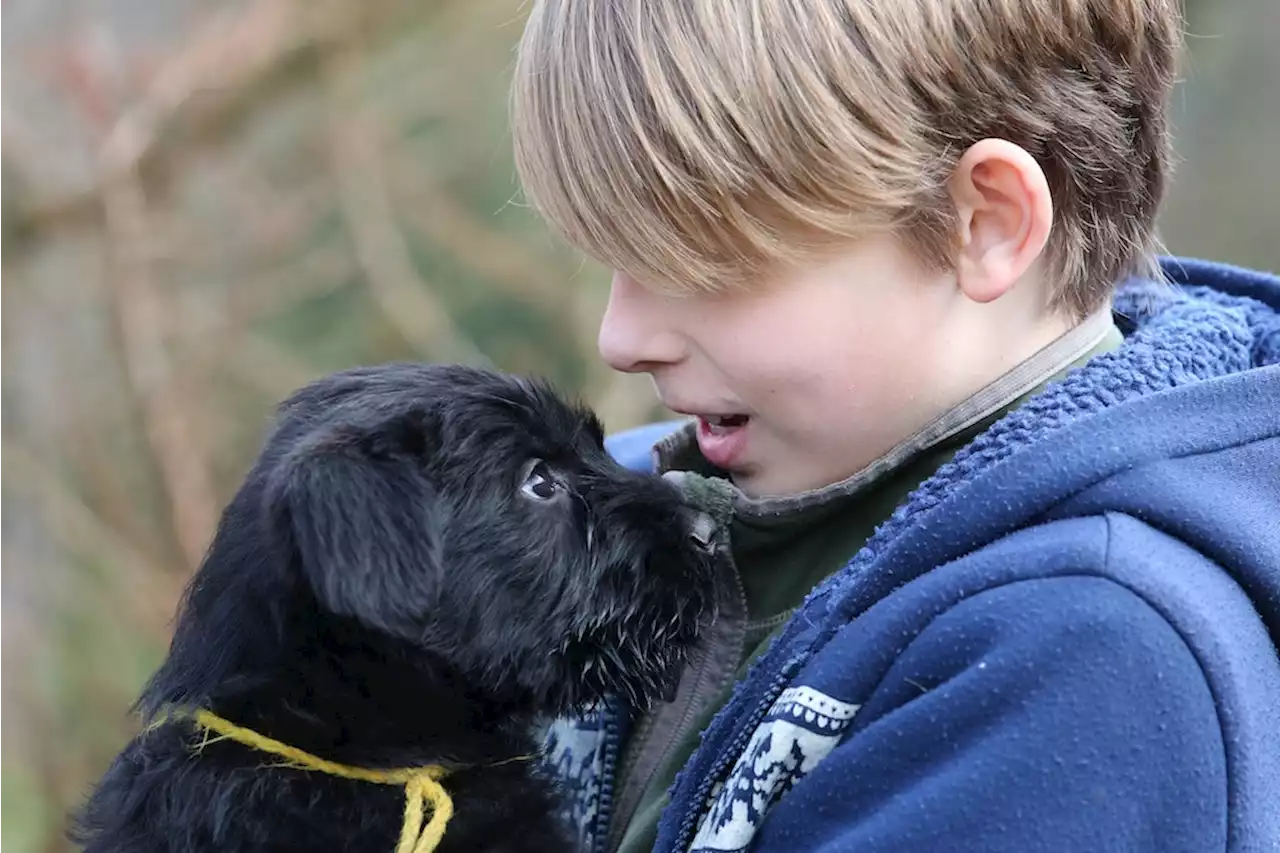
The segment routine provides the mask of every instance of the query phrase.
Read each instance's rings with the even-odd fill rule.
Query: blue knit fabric
[[[987,430],[914,492],[841,572],[816,589],[714,720],[674,786],[656,850],[746,850],[1269,850],[1280,849],[1280,357],[1280,279],[1201,260],[1167,259],[1163,266],[1173,285],[1131,281],[1118,292],[1114,310],[1129,328],[1124,345],[1069,374]],[[607,804],[576,812],[586,849],[600,849],[622,714],[609,708],[587,727],[561,720],[550,739],[559,763],[588,769],[565,780],[570,800]],[[647,447],[671,425],[656,425],[637,435],[615,436],[610,449],[628,465],[648,469]]]

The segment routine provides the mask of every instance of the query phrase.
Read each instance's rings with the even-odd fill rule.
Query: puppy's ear
[[[363,442],[332,435],[310,441],[284,458],[268,484],[266,498],[274,529],[296,555],[320,602],[334,613],[355,617],[372,627],[412,638],[421,630],[422,618],[437,598],[440,573],[438,548],[444,511],[423,467],[406,454],[374,452]]]

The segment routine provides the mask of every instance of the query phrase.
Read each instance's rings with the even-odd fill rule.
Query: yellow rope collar
[[[428,765],[416,768],[374,770],[349,766],[326,760],[232,723],[206,710],[198,710],[191,715],[195,723],[207,731],[199,749],[216,739],[228,739],[285,759],[283,766],[319,772],[342,778],[405,787],[406,797],[403,825],[396,853],[431,853],[439,844],[453,812],[453,803],[440,781],[449,771],[441,765]],[[432,817],[424,824],[425,810],[429,804]],[[218,738],[210,739],[207,732],[218,734]]]

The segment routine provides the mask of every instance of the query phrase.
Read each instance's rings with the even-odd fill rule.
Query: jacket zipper
[[[698,784],[685,806],[671,851],[687,850],[707,805],[711,791],[725,776],[744,751],[761,723],[780,695],[794,679],[814,651],[814,637],[802,649],[789,655],[769,682],[766,690],[726,747],[719,750],[719,756]],[[762,669],[767,666],[767,657],[781,654],[804,632],[797,620],[798,610],[764,658],[756,662],[755,667]],[[703,742],[686,764],[686,769],[693,766],[698,752],[714,747],[709,738],[704,737]],[[733,698],[712,722],[707,734],[715,728],[720,715],[726,715],[733,702]],[[805,604],[811,603],[821,595],[816,591]],[[675,798],[668,808],[676,808]],[[745,688],[750,679],[746,681],[738,687]]]
[[[643,755],[645,743],[651,736],[655,726],[654,717],[647,713],[630,731],[625,745],[619,743],[619,758],[615,772],[614,787],[617,791],[614,809],[607,822],[601,824],[601,829],[606,841],[602,853],[614,853],[620,844],[623,831],[616,825],[625,819],[629,810],[627,778],[628,773]]]
[[[618,707],[611,704],[604,709],[604,740],[602,752],[601,787],[592,836],[591,853],[605,853],[607,841],[607,831],[611,819],[613,802],[615,769],[619,751],[620,736],[619,731],[619,717],[622,712]]]
[[[692,800],[686,809],[672,849],[676,851],[686,850],[691,842],[699,820],[705,810],[705,806],[716,783],[725,775],[747,746],[759,725],[779,696],[794,677],[794,672],[790,666],[775,677],[761,702],[755,707],[736,737],[729,743],[728,747],[695,789]]]
[[[856,554],[838,571],[819,584],[791,618],[788,625],[763,658],[755,663],[756,670],[761,673],[768,668],[771,658],[780,656],[803,635],[804,629],[799,620],[802,614],[825,598],[827,611],[821,620],[826,625],[815,636],[800,644],[800,648],[790,653],[771,680],[762,698],[754,707],[726,747],[719,750],[718,757],[698,784],[681,817],[671,851],[685,851],[690,844],[713,788],[724,777],[746,748],[762,721],[782,693],[817,649],[825,645],[836,629],[832,624],[832,607],[838,607],[837,580],[858,563]],[[705,738],[686,766],[692,766],[701,751],[714,748],[710,738]],[[732,699],[719,714],[727,715],[733,703]],[[711,723],[708,734],[717,727],[718,718]],[[872,560],[862,569],[869,571],[876,561]],[[739,687],[746,688],[752,676]]]
[[[733,600],[721,602],[721,615],[732,620],[735,613],[739,624],[727,634],[717,637],[721,646],[737,643],[732,650],[733,661],[727,668],[728,683],[717,685],[711,682],[718,650],[715,644],[705,646],[688,672],[694,680],[687,705],[675,729],[669,733],[661,756],[652,765],[634,790],[626,811],[614,813],[616,785],[619,780],[615,778],[617,755],[621,750],[620,742],[614,744],[613,760],[605,769],[608,774],[610,813],[606,819],[600,811],[597,825],[605,844],[594,844],[594,853],[613,853],[621,843],[627,827],[653,778],[661,768],[666,756],[686,735],[691,722],[701,710],[702,701],[709,692],[713,695],[732,681],[742,654],[742,645],[747,617],[745,591],[738,570],[731,557],[726,556],[721,564],[721,595]],[[654,728],[644,725],[653,721],[647,716],[645,720],[628,738],[637,745],[636,759],[640,759],[645,744],[636,738],[652,739]],[[708,683],[714,688],[708,692]]]
[[[609,843],[604,853],[612,853],[620,847],[629,825],[654,778],[666,763],[668,756],[689,733],[691,725],[705,709],[703,704],[710,701],[733,681],[733,674],[739,669],[746,626],[746,591],[742,584],[742,577],[730,558],[722,563],[723,595],[733,599],[722,603],[721,613],[728,629],[727,633],[713,633],[713,641],[700,649],[698,656],[687,671],[691,680],[689,697],[675,726],[659,731],[654,714],[646,715],[643,723],[628,739],[628,748],[634,748],[637,763],[656,734],[666,734],[666,743],[659,744],[662,752],[622,795],[631,802],[617,801],[618,810],[607,827]],[[717,657],[725,652],[733,656],[721,679],[717,680]],[[625,785],[627,780],[620,772],[619,782]],[[619,771],[627,770],[626,761]]]

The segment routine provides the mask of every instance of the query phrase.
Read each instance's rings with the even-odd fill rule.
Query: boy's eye
[[[546,501],[554,498],[563,490],[563,484],[553,475],[549,466],[541,460],[537,460],[532,463],[521,487],[522,494],[535,500]]]

